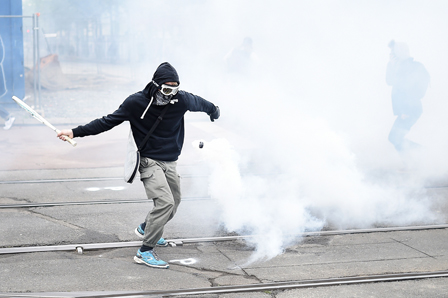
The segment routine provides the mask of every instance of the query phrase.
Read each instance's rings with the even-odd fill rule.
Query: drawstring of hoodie
[[[153,101],[154,97],[152,96],[151,95],[151,99],[148,105],[144,111],[141,117],[139,118],[144,119],[145,116],[149,108]],[[157,87],[160,86],[153,80],[150,82]]]
[[[144,111],[141,117],[139,118],[144,119],[145,115],[147,112],[149,108],[152,103],[153,99],[153,97],[151,97],[151,99],[148,105]]]

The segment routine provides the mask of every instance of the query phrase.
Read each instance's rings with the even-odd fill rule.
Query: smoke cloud
[[[218,123],[230,131],[235,131],[252,146],[241,148],[239,140],[214,140],[204,146],[203,151],[212,168],[210,194],[222,207],[221,219],[229,231],[255,235],[249,242],[256,248],[249,262],[271,258],[281,253],[289,244],[299,241],[301,232],[319,230],[325,227],[341,229],[435,223],[444,221],[435,211],[435,203],[427,196],[425,187],[441,181],[446,177],[447,166],[442,152],[447,148],[441,124],[446,121],[437,110],[446,108],[446,91],[442,83],[448,74],[440,65],[447,65],[447,58],[440,49],[448,50],[447,39],[438,27],[443,22],[440,12],[448,9],[446,3],[413,1],[404,3],[399,1],[336,1],[294,2],[282,1],[282,10],[268,2],[255,13],[248,6],[234,4],[239,15],[229,19],[238,24],[233,45],[240,46],[245,35],[253,39],[253,52],[250,58],[250,72],[218,72],[206,83],[214,87],[204,91],[218,100],[223,116]],[[392,39],[408,42],[414,60],[424,63],[431,76],[431,84],[423,101],[424,113],[407,137],[419,143],[422,147],[408,156],[399,155],[386,138],[395,118],[392,113],[390,89],[385,82],[385,71],[389,56],[388,42]],[[219,10],[227,16],[232,15],[232,2],[221,5]],[[230,25],[221,30],[232,30]]]
[[[132,49],[127,53],[136,80],[143,87],[147,83],[158,64],[166,60],[174,65],[180,74],[181,88],[204,97],[220,107],[222,117],[213,124],[235,135],[208,141],[200,152],[211,168],[209,189],[211,196],[220,206],[219,216],[227,231],[255,235],[249,242],[256,248],[250,261],[269,259],[281,253],[287,246],[300,240],[300,234],[305,231],[316,231],[326,228],[363,228],[375,226],[432,223],[444,221],[433,212],[437,207],[427,194],[425,187],[442,181],[446,178],[448,140],[446,136],[447,119],[448,37],[445,32],[448,25],[448,5],[447,1],[393,0],[363,1],[352,0],[282,1],[221,1],[215,0],[173,1],[129,1],[118,12],[117,17]],[[391,107],[391,88],[385,83],[385,73],[390,51],[388,44],[391,39],[408,44],[411,56],[425,66],[431,77],[430,86],[423,100],[423,114],[406,137],[422,145],[419,150],[407,156],[399,155],[387,138],[395,118]]]

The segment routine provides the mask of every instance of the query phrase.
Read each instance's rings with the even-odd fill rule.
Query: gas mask
[[[158,105],[165,105],[169,103],[174,95],[176,95],[179,90],[179,86],[175,86],[164,84],[162,84],[160,88],[155,94],[155,100],[156,98],[155,104]],[[158,88],[159,86],[157,83],[153,81],[153,82]]]
[[[155,105],[161,106],[166,105],[169,103],[174,95],[173,94],[169,95],[163,95],[161,91],[157,91],[155,94],[154,98],[155,100]]]

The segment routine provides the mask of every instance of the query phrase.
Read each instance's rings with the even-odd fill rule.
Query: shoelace
[[[151,251],[151,252],[155,260],[159,261],[160,260],[158,256],[154,250]]]

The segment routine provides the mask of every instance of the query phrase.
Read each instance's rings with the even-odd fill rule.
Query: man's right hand
[[[61,140],[66,141],[65,137],[63,136],[66,136],[72,139],[73,139],[73,131],[70,129],[64,129],[66,130],[61,130],[57,135]]]
[[[215,106],[216,108],[215,112],[214,112],[210,114],[209,113],[210,119],[213,123],[214,121],[214,120],[218,119],[220,115],[220,110],[218,106]]]

